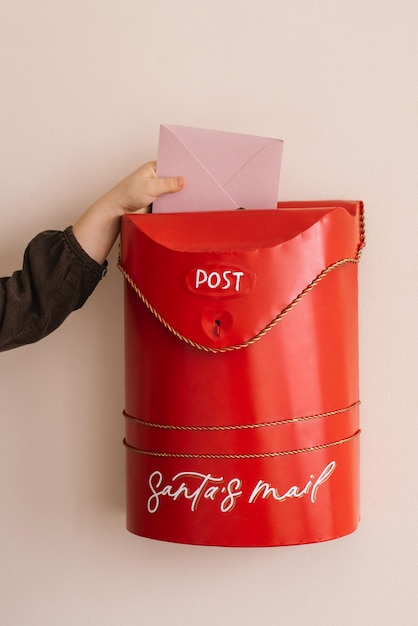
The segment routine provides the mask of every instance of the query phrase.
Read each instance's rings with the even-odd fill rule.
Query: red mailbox
[[[359,402],[358,373],[357,266],[364,243],[363,207],[361,202],[331,201],[278,204],[278,210],[260,210],[123,216],[122,223],[120,268],[125,276],[126,398],[127,528],[132,532],[145,537],[182,543],[225,546],[272,546],[317,542],[343,536],[355,530],[359,519]]]

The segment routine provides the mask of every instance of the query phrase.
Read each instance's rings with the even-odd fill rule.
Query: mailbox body
[[[125,395],[127,491],[127,528],[135,534],[156,539],[193,544],[227,546],[272,546],[316,542],[343,536],[355,530],[359,519],[359,426],[357,272],[361,239],[361,202],[288,203],[272,210],[125,216],[122,221],[121,268],[125,275]]]

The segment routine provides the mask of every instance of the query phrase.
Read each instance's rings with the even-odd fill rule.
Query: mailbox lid
[[[172,328],[181,336],[206,347],[218,349],[246,342],[259,333],[325,270],[344,259],[355,260],[361,245],[361,202],[327,201],[278,204],[278,211],[264,210],[241,210],[224,212],[126,215],[122,218],[121,241],[121,267],[137,293],[139,306],[145,302],[150,312],[164,320],[166,327]]]

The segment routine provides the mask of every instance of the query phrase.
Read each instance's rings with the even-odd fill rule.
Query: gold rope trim
[[[234,425],[205,426],[181,425],[173,425],[157,423],[153,423],[133,417],[124,411],[123,414],[125,418],[139,425],[164,430],[191,431],[225,431],[236,430],[255,429],[267,427],[271,427],[329,417],[347,412],[356,408],[360,405],[360,400],[347,407],[322,413],[306,416],[268,422]]]
[[[290,456],[303,453],[317,451],[345,444],[358,438],[362,430],[358,430],[355,434],[349,437],[333,442],[300,449],[284,451],[248,454],[217,454],[177,453],[173,453],[157,452],[142,450],[129,445],[124,438],[123,443],[126,449],[139,455],[163,458],[196,459],[239,459],[268,458]]]
[[[360,260],[361,254],[366,242],[365,235],[365,220],[363,207],[360,208],[360,241],[355,258],[344,258],[328,266],[323,270],[266,326],[258,333],[250,339],[241,343],[221,348],[215,348],[206,346],[198,343],[188,338],[180,333],[170,324],[165,320],[147,299],[134,282],[119,260],[117,266],[131,287],[141,300],[146,307],[167,330],[180,340],[188,345],[201,351],[214,354],[231,352],[245,348],[252,345],[263,337],[279,323],[302,299],[330,273],[337,268],[347,264],[358,264]]]

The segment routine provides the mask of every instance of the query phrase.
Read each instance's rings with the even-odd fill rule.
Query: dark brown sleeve
[[[102,266],[88,256],[73,235],[72,228],[68,227],[65,231],[45,231],[34,238],[29,244],[25,252],[22,270],[17,271],[10,277],[0,278],[0,352],[40,340],[58,327],[71,312],[81,307],[90,295],[106,271],[106,263]]]

